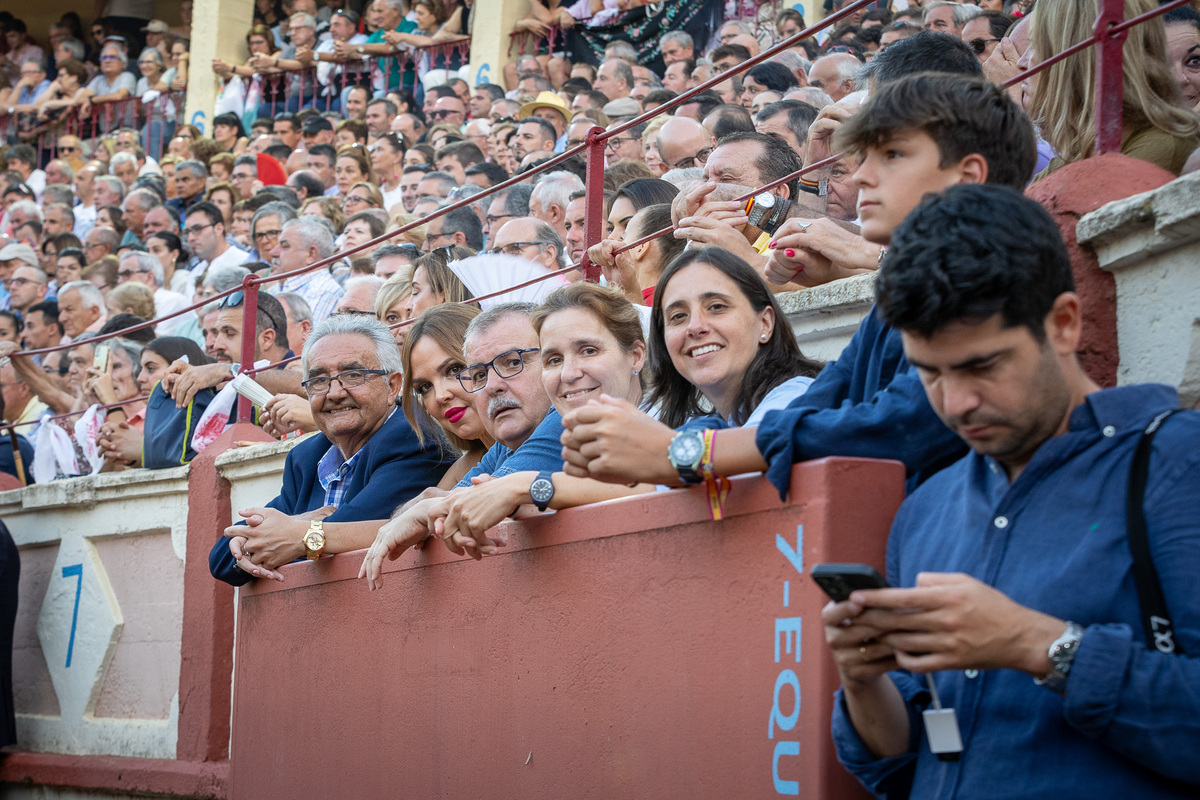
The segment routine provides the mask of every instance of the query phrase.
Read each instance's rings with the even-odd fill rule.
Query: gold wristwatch
[[[307,533],[302,537],[302,542],[305,548],[305,554],[307,559],[315,561],[320,558],[326,546],[326,539],[323,530],[323,520],[311,520]]]

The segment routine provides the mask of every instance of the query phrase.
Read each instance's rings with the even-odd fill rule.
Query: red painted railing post
[[[1108,36],[1109,27],[1125,21],[1125,0],[1100,0],[1100,12],[1095,24],[1094,33],[1099,39],[1096,49],[1096,154],[1119,152],[1122,140],[1123,76],[1123,47],[1127,34],[1124,29]]]
[[[254,281],[254,275],[248,275],[243,282],[243,312],[241,350],[241,372],[247,372],[252,369],[256,358],[257,320],[257,296],[260,288]],[[250,401],[239,394],[236,421],[241,422],[252,422],[252,410]]]
[[[605,229],[603,193],[604,189],[604,162],[605,140],[599,138],[605,131],[599,127],[592,127],[587,134],[585,234],[585,249],[597,244],[604,238]],[[585,250],[582,266],[586,281],[595,283],[599,281],[601,272],[600,267],[592,263]]]

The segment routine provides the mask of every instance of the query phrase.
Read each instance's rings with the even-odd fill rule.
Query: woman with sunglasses
[[[349,194],[352,187],[362,183],[374,184],[375,180],[366,153],[366,148],[360,145],[350,145],[339,149],[335,163],[335,182],[339,195],[344,197]],[[355,207],[350,209],[352,213],[362,209]]]
[[[371,156],[373,170],[379,182],[379,189],[382,196],[382,207],[390,213],[394,207],[402,204],[402,191],[400,185],[406,149],[400,137],[395,132],[388,132],[377,140]]]
[[[353,215],[369,209],[382,209],[383,199],[378,189],[374,184],[363,181],[359,181],[352,184],[343,195],[342,202],[342,210],[347,220]]]

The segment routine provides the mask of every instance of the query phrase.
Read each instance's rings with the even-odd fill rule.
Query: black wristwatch
[[[552,480],[552,473],[548,471],[541,471],[531,484],[529,491],[531,499],[536,508],[542,512],[546,511],[555,493],[555,489]]]
[[[704,447],[703,431],[693,430],[678,432],[670,443],[668,450],[668,458],[670,463],[678,472],[682,481],[688,485],[702,483],[703,479],[699,471],[703,459]]]

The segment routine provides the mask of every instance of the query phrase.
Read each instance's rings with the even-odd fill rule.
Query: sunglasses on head
[[[218,309],[237,308],[243,305],[245,298],[245,291],[240,289],[239,290],[221,300],[218,305]],[[260,304],[257,309],[268,316],[272,323],[274,328],[278,329],[282,326],[269,309]]]

